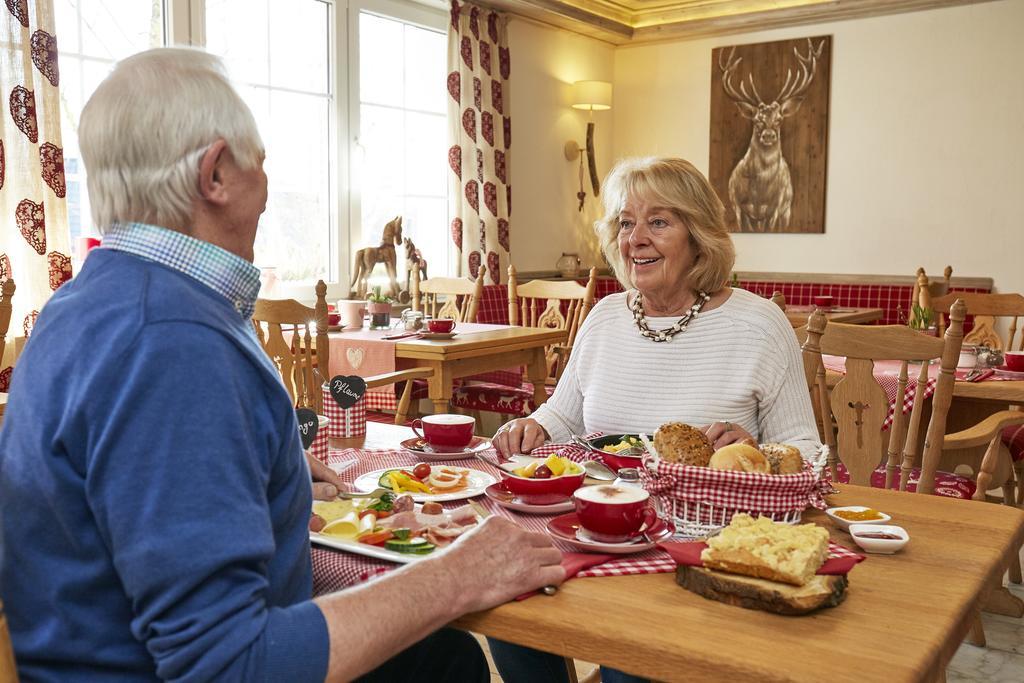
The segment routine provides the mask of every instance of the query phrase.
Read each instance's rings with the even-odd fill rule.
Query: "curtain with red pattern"
[[[451,185],[453,214],[450,226],[452,239],[458,252],[459,275],[477,276],[481,264],[486,264],[488,281],[498,285],[509,264],[510,252],[511,176],[510,167],[511,124],[509,102],[509,84],[510,66],[506,15],[453,0],[449,33],[448,75]]]
[[[59,74],[53,0],[4,0],[6,9],[0,8],[0,118],[0,281],[13,277],[17,289],[13,299],[13,313],[7,339],[29,334],[40,309],[54,290],[71,277],[70,240],[67,225],[66,189],[60,125]],[[0,369],[0,391],[7,391],[15,345],[8,342]]]

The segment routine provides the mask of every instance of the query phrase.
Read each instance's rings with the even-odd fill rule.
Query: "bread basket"
[[[801,521],[802,513],[808,506],[825,510],[824,495],[831,491],[831,482],[823,474],[828,458],[829,448],[823,444],[801,473],[785,475],[749,473],[670,463],[650,455],[645,456],[640,474],[642,484],[651,494],[662,517],[674,520],[677,536],[692,539],[711,535],[728,525],[733,515],[739,512],[768,517],[775,521],[793,524]]]

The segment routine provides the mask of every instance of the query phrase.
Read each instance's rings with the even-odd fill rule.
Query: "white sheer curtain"
[[[14,278],[17,288],[13,301],[14,308],[8,337],[28,335],[40,310],[53,291],[72,276],[67,221],[66,192],[58,94],[59,78],[53,0],[6,0],[4,8],[0,8],[0,93],[4,111],[0,117],[0,280]],[[0,390],[7,391],[15,345],[8,343],[0,369]]]
[[[511,127],[509,96],[510,65],[506,15],[453,0],[449,33],[448,79],[451,183],[453,215],[450,225],[452,238],[458,253],[459,274],[476,277],[481,264],[486,264],[490,281],[498,284],[510,261],[511,171],[510,165]]]

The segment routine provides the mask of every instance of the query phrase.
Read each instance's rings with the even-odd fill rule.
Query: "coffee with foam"
[[[588,502],[608,504],[634,504],[642,502],[649,498],[649,494],[646,490],[633,486],[609,485],[589,486],[581,488],[575,491],[574,496],[579,499]]]
[[[461,425],[475,422],[475,418],[471,416],[455,414],[440,414],[436,415],[427,415],[422,418],[422,422],[437,425]]]

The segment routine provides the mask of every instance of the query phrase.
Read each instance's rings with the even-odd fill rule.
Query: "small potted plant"
[[[381,286],[375,286],[372,293],[368,295],[367,302],[367,310],[370,317],[370,329],[386,329],[390,328],[391,322],[391,312],[392,300],[389,296],[381,294]]]
[[[926,309],[915,303],[912,305],[911,316],[908,323],[909,327],[931,336],[937,336],[937,327],[934,318],[934,312],[930,309]]]

